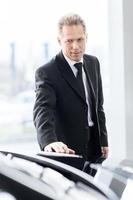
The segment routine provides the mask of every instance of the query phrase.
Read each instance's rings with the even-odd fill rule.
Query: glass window
[[[19,147],[19,143],[23,141],[33,141],[37,144],[36,137],[36,132],[33,124],[32,113],[35,98],[34,85],[34,78],[35,70],[46,62],[60,50],[57,40],[57,32],[56,25],[59,17],[67,13],[72,12],[80,14],[86,22],[88,34],[88,40],[86,53],[94,55],[98,57],[100,61],[103,80],[105,100],[108,92],[108,75],[107,52],[107,0],[98,1],[100,0],[85,0],[81,1],[73,0],[57,0],[55,1],[51,0],[47,1],[41,0],[11,0],[0,1],[0,22],[1,26],[0,43],[0,139],[1,143],[9,142],[11,144],[17,143],[16,148]],[[105,102],[105,108],[106,106],[106,100]]]

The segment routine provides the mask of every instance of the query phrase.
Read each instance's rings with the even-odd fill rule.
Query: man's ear
[[[61,41],[59,35],[57,38],[58,43],[61,44]]]
[[[86,34],[86,42],[88,39],[88,34]]]

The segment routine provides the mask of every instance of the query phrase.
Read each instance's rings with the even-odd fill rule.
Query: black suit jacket
[[[43,66],[37,69],[35,77],[36,87],[36,99],[34,107],[34,122],[37,130],[38,140],[40,146],[42,150],[47,144],[57,141],[61,141],[65,143],[68,147],[73,149],[78,154],[82,155],[86,157],[88,154],[88,143],[89,137],[88,132],[87,109],[87,105],[85,100],[82,96],[78,87],[77,81],[70,67],[64,57],[61,51],[60,53],[49,62]],[[87,78],[91,96],[91,105],[92,119],[95,125],[92,139],[91,143],[93,147],[92,156],[100,157],[101,153],[101,146],[108,146],[107,141],[107,133],[105,123],[105,116],[103,108],[103,96],[101,79],[99,63],[97,58],[86,54],[83,57],[84,68],[86,73]]]

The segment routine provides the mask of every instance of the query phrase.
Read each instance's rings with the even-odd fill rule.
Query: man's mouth
[[[79,52],[72,52],[73,55],[79,55],[81,53]]]

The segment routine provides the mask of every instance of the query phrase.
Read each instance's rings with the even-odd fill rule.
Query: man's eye
[[[72,43],[72,40],[68,40],[65,42],[69,43]]]
[[[78,41],[79,42],[83,41],[83,38],[79,38]]]

